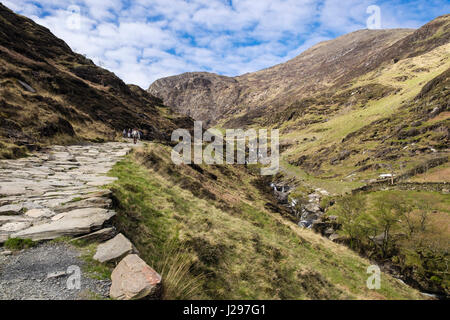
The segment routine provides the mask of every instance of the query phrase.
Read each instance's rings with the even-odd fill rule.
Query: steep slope
[[[196,119],[204,120],[208,125],[213,123],[231,109],[238,101],[240,94],[239,82],[232,78],[204,72],[198,73],[187,73],[177,76],[160,79],[153,83],[148,91],[151,94],[155,94],[163,98],[166,105],[172,106],[172,109]]]
[[[165,298],[224,299],[422,299],[422,295],[386,274],[381,275],[382,287],[378,290],[367,289],[367,268],[371,263],[345,247],[332,242],[309,230],[302,229],[294,223],[283,206],[278,205],[271,192],[269,181],[260,176],[258,168],[233,165],[212,166],[208,165],[174,165],[170,158],[171,148],[157,143],[153,143],[137,150],[113,168],[112,175],[120,178],[111,186],[119,211],[116,224],[121,232],[132,240],[145,260],[163,275],[165,286]]]
[[[93,62],[74,52],[61,40],[57,38],[47,29],[22,16],[17,15],[7,8],[0,4],[0,142],[1,148],[0,157],[11,157],[23,155],[27,148],[32,149],[51,142],[70,142],[84,140],[98,141],[114,139],[124,128],[139,127],[147,138],[166,139],[173,128],[177,127],[176,122],[190,121],[165,112],[161,101],[135,86],[128,86],[112,73],[96,66]]]
[[[398,40],[412,33],[412,30],[400,29],[396,30],[362,30],[338,38],[334,40],[323,42],[306,51],[290,61],[258,72],[247,74],[234,78],[229,78],[206,73],[190,73],[158,80],[153,83],[147,91],[162,99],[165,103],[181,113],[191,115],[195,118],[215,125],[220,119],[227,119],[241,112],[249,112],[254,115],[263,113],[269,107],[277,107],[285,105],[302,97],[307,97],[339,83],[349,80],[360,74],[357,67],[364,66],[369,69],[380,54]],[[196,98],[186,99],[189,95]]]
[[[448,184],[450,180],[449,170],[450,84],[450,15],[445,15],[432,21],[416,31],[361,31],[317,45],[289,62],[266,70],[234,78],[225,95],[209,91],[217,77],[210,74],[191,74],[169,78],[170,86],[174,87],[202,76],[209,80],[207,87],[196,90],[203,105],[181,103],[174,107],[181,112],[219,107],[226,112],[210,120],[210,124],[222,128],[264,127],[281,129],[281,169],[284,175],[299,182],[290,190],[289,200],[299,204],[295,209],[300,216],[296,222],[301,224],[312,214],[311,227],[325,236],[346,244],[353,249],[416,288],[448,297],[450,280],[448,275],[449,207]],[[176,91],[166,88],[160,98],[176,100],[176,96],[192,93],[189,89]],[[208,102],[211,97],[229,97],[230,90],[235,93],[226,103]],[[331,215],[340,226],[338,231],[330,227],[327,215]],[[158,96],[157,84],[162,84],[163,79],[151,85],[149,91]],[[317,208],[307,202],[317,198]]]

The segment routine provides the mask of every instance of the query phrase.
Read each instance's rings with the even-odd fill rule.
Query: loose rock
[[[156,298],[160,292],[161,284],[162,279],[160,275],[135,254],[131,254],[124,258],[113,271],[111,276],[112,282],[110,293],[111,298],[119,300],[135,300],[145,298]]]
[[[133,244],[124,236],[122,234],[118,234],[117,236],[110,240],[98,246],[97,251],[93,258],[101,263],[117,261],[129,254],[133,252],[134,250]]]

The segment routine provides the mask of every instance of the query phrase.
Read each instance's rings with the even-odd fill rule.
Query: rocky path
[[[46,152],[36,153],[29,157],[17,160],[0,160],[0,245],[10,238],[31,239],[35,241],[50,240],[61,237],[76,237],[96,232],[108,231],[108,221],[116,214],[111,208],[110,191],[101,187],[115,180],[105,175],[118,160],[131,150],[133,144],[125,143],[107,143],[83,146],[55,146]],[[66,291],[66,278],[62,279],[70,266],[83,264],[76,249],[65,243],[43,243],[37,247],[19,252],[10,252],[0,247],[0,299],[80,299],[80,290]],[[107,283],[90,279],[84,282],[88,291],[104,296],[108,291]]]

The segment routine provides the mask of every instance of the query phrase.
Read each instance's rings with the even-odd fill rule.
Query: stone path
[[[36,153],[29,157],[16,160],[0,160],[0,244],[11,238],[31,239],[35,241],[55,239],[64,236],[76,237],[86,235],[104,228],[115,214],[111,207],[110,191],[100,188],[116,179],[105,175],[113,165],[130,151],[133,145],[129,143],[107,143],[82,146],[54,146],[47,152]],[[78,265],[82,263],[73,248],[63,243],[44,243],[35,248],[10,255],[5,249],[0,248],[0,299],[69,299],[76,298],[75,291],[64,291],[65,281],[58,279],[71,264]],[[84,281],[94,293],[102,295],[109,290],[102,281]],[[51,276],[52,272],[57,275]]]
[[[75,236],[88,233],[99,228],[114,215],[114,211],[109,209],[111,201],[108,197],[110,192],[99,187],[115,181],[113,177],[107,177],[106,174],[118,160],[129,152],[132,145],[125,143],[107,143],[85,146],[55,146],[47,153],[37,153],[30,157],[16,160],[6,160],[0,161],[0,244],[10,237],[19,238],[28,238],[34,240],[48,240],[63,236]]]

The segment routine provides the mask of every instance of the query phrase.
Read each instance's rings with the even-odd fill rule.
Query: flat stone
[[[19,238],[28,238],[34,241],[49,240],[64,236],[78,236],[90,233],[101,228],[105,222],[111,219],[115,214],[115,212],[99,208],[88,208],[86,209],[75,210],[61,215],[64,215],[58,220],[33,226],[33,227],[26,229],[12,235],[12,237]]]
[[[11,222],[4,224],[0,227],[0,231],[12,232],[16,232],[27,228],[31,226],[31,223],[29,222]]]
[[[111,199],[104,198],[98,197],[92,197],[94,198],[90,198],[74,202],[71,202],[64,205],[58,208],[55,208],[55,212],[59,212],[78,209],[85,208],[94,207],[105,208],[109,208],[111,205]]]
[[[99,245],[97,249],[96,253],[93,258],[101,263],[117,261],[129,254],[133,252],[134,250],[133,244],[122,234],[118,234],[118,235],[104,243]]]
[[[89,195],[92,197],[104,197],[108,198],[111,197],[112,193],[112,191],[105,189],[103,190],[99,190],[94,192]]]
[[[64,271],[58,271],[56,272],[48,273],[46,278],[49,279],[59,278],[67,275],[68,274]]]
[[[71,240],[72,242],[82,240],[82,241],[91,242],[101,242],[106,241],[112,238],[117,235],[115,228],[105,228],[100,230]]]
[[[17,185],[16,183],[2,183],[0,186],[0,195],[3,196],[8,196],[25,194],[26,192],[25,186],[21,185]]]
[[[2,251],[0,252],[0,256],[8,256],[12,255],[12,251],[8,250],[4,250],[6,251]]]
[[[111,177],[96,177],[94,180],[94,181],[87,182],[86,185],[91,186],[101,186],[109,184],[117,180],[117,178]]]
[[[13,222],[31,222],[32,220],[32,219],[22,216],[0,216],[0,225],[2,225],[6,223]]]
[[[135,254],[132,254],[125,257],[117,266],[113,271],[111,276],[112,284],[110,291],[110,297],[119,300],[136,300],[148,297],[156,298],[160,291],[162,279],[160,275]]]
[[[0,207],[0,215],[17,215],[21,213],[23,209],[23,205],[21,204],[9,204],[11,205],[7,205]]]
[[[44,218],[44,217],[47,218],[54,216],[55,214],[52,210],[45,208],[41,209],[33,209],[29,210],[24,214],[27,216],[35,219]]]

